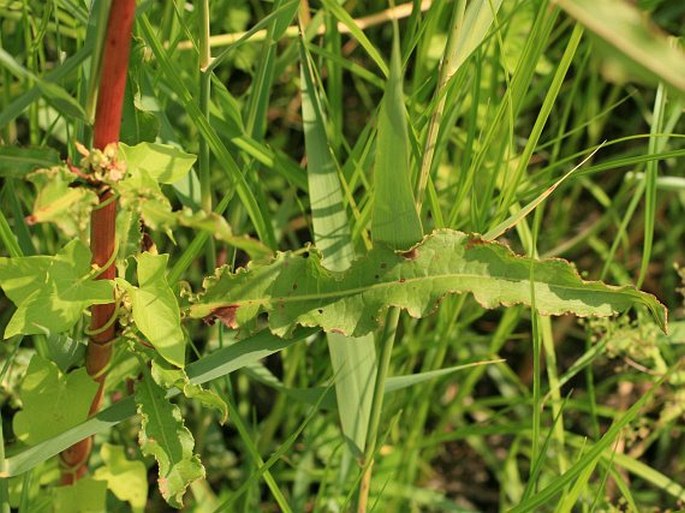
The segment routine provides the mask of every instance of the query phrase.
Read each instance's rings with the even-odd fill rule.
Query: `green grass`
[[[251,235],[273,250],[297,250],[312,241],[332,270],[342,270],[379,240],[404,248],[438,227],[457,229],[504,241],[518,254],[559,257],[573,262],[586,279],[636,286],[656,295],[670,310],[670,335],[660,334],[645,310],[603,320],[543,316],[520,306],[485,310],[470,296],[447,297],[433,314],[419,321],[391,308],[383,330],[360,339],[302,329],[288,342],[264,333],[240,343],[234,330],[187,320],[183,323],[196,352],[187,373],[226,399],[231,413],[227,424],[192,400],[177,398],[208,474],[186,493],[184,512],[358,511],[359,489],[369,483],[368,512],[528,511],[677,511],[685,502],[685,354],[683,278],[673,267],[685,263],[683,53],[625,0],[437,1],[398,20],[399,45],[393,56],[393,23],[386,19],[360,30],[353,20],[388,9],[388,2],[296,1],[206,0],[139,3],[121,139],[129,144],[155,140],[176,145],[199,156],[190,180],[164,187],[172,203],[222,214],[236,234]],[[23,176],[39,161],[50,165],[49,147],[76,159],[75,141],[89,141],[95,59],[101,29],[80,2],[0,2],[0,257],[54,253],[68,240],[56,225],[27,223],[37,191]],[[132,401],[123,400],[53,443],[47,452],[17,446],[11,420],[21,405],[19,386],[31,355],[37,352],[67,366],[81,363],[84,336],[77,326],[67,337],[27,337],[0,343],[1,393],[0,458],[17,477],[0,481],[0,511],[36,511],[46,488],[56,486],[55,459],[44,461],[79,435],[96,433],[96,448],[106,441],[127,447],[129,458],[138,453]],[[198,291],[217,263],[239,268],[247,263],[245,252],[180,226],[171,241],[163,232],[150,233],[160,253],[170,253],[169,283],[184,301],[186,290]],[[637,2],[664,31],[683,30],[685,11],[671,1]],[[137,377],[122,347],[109,378],[107,395],[126,393],[126,379]],[[147,512],[169,511],[151,480]],[[3,331],[15,307],[0,296],[0,327]],[[213,36],[244,33],[229,46],[213,46]],[[34,148],[17,162],[8,147]],[[111,496],[108,511],[131,511]],[[483,361],[492,362],[453,370],[459,365]]]

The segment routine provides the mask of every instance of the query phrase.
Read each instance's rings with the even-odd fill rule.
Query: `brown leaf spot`
[[[414,260],[418,257],[419,253],[418,249],[415,247],[404,252],[400,252],[399,255],[408,260]]]
[[[236,313],[239,305],[229,305],[218,307],[212,310],[211,313],[204,317],[203,321],[209,325],[213,325],[216,319],[220,320],[226,327],[237,330],[238,326],[236,319]]]
[[[474,247],[474,246],[483,245],[487,244],[487,241],[481,238],[479,235],[472,234],[468,236],[468,240],[465,246],[465,249],[468,250]]]

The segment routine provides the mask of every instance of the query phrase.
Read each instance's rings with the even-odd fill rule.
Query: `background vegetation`
[[[206,469],[206,478],[192,483],[183,511],[347,511],[357,507],[364,449],[375,455],[368,511],[674,511],[685,507],[685,332],[682,298],[685,219],[683,104],[685,57],[676,48],[685,23],[685,4],[674,0],[597,0],[415,1],[411,10],[398,6],[400,49],[412,188],[425,234],[439,227],[499,236],[515,253],[573,261],[585,279],[638,287],[658,297],[670,310],[669,335],[662,334],[647,312],[637,309],[605,320],[542,316],[521,305],[486,310],[470,295],[445,297],[436,313],[419,320],[401,313],[386,374],[403,377],[382,404],[365,394],[325,402],[320,394],[342,372],[323,335],[317,332],[213,382],[212,389],[228,403],[229,420],[222,426],[219,413],[184,398],[177,399]],[[247,249],[296,250],[315,239],[317,216],[311,206],[337,188],[306,175],[313,161],[336,171],[351,239],[348,261],[371,248],[373,207],[379,198],[372,175],[378,148],[401,152],[404,141],[377,137],[381,99],[392,83],[393,26],[385,0],[337,2],[222,0],[190,3],[175,1],[138,3],[121,135],[124,144],[164,141],[199,157],[188,178],[162,188],[175,209],[219,211],[235,233],[253,239]],[[88,140],[93,98],[93,48],[97,48],[102,21],[80,0],[0,1],[0,136],[5,147],[0,154],[2,257],[17,244],[24,255],[55,254],[70,238],[88,239],[87,220],[76,210],[52,223],[35,223],[36,185],[23,179],[27,173],[61,158],[80,159],[75,142]],[[0,345],[2,425],[10,456],[15,439],[11,420],[21,408],[20,383],[35,352],[68,370],[83,360],[85,336],[74,329],[69,335],[9,338]],[[209,241],[190,228],[176,226],[171,237],[162,227],[145,231],[159,253],[170,253],[169,283],[180,296],[198,290],[217,265],[245,266],[249,253],[224,240]],[[8,503],[22,511],[48,511],[41,490],[60,478],[54,457],[3,484]],[[108,443],[124,447],[128,459],[139,458],[136,416],[95,437],[94,469],[108,456]],[[192,361],[236,340],[235,330],[186,321]],[[383,333],[357,347],[356,382],[375,375],[375,353],[383,359]],[[133,374],[125,359],[109,373],[108,400],[126,395]],[[168,511],[157,489],[154,461],[143,459],[151,485],[145,511]],[[139,503],[120,501],[109,493],[107,511],[135,511]],[[0,298],[0,325],[6,326],[15,307]],[[457,371],[455,365],[496,360]],[[13,147],[32,148],[17,159]]]

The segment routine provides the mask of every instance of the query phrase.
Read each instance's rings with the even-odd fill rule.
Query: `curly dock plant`
[[[633,309],[648,312],[661,330],[667,331],[667,309],[652,295],[637,288],[583,280],[571,262],[539,257],[525,219],[570,173],[522,207],[515,201],[542,129],[580,41],[582,29],[574,29],[528,143],[508,180],[491,180],[482,190],[503,195],[500,204],[479,196],[469,206],[481,234],[455,229],[454,219],[443,219],[434,177],[440,158],[440,140],[454,106],[447,90],[460,85],[458,71],[494,29],[502,2],[453,2],[445,57],[423,134],[409,123],[399,31],[395,24],[389,65],[337,0],[323,0],[325,20],[310,16],[306,1],[276,0],[270,14],[232,47],[212,59],[210,44],[210,1],[201,2],[197,21],[201,29],[197,73],[189,81],[158,35],[143,5],[137,17],[135,0],[112,0],[107,19],[99,77],[92,149],[69,141],[69,153],[81,152],[79,166],[43,148],[3,150],[4,159],[23,163],[11,179],[26,178],[36,190],[27,226],[51,223],[63,237],[42,247],[45,254],[22,254],[32,238],[16,238],[0,211],[0,237],[10,256],[0,258],[0,287],[15,306],[2,335],[7,340],[34,336],[35,348],[18,391],[20,407],[12,419],[14,442],[0,453],[0,512],[10,511],[7,478],[24,477],[23,511],[103,511],[114,497],[136,513],[148,507],[148,471],[153,467],[162,507],[182,508],[189,488],[197,499],[210,488],[201,448],[207,444],[206,426],[233,421],[253,470],[224,503],[206,506],[229,512],[252,482],[262,479],[281,511],[298,511],[271,469],[319,412],[334,411],[344,452],[336,493],[362,513],[371,510],[374,463],[378,461],[384,424],[383,404],[390,392],[457,371],[502,360],[477,361],[444,368],[438,351],[438,369],[391,377],[391,358],[403,319],[458,313],[467,300],[476,310],[505,308],[508,313],[531,308],[535,333],[545,316],[609,317]],[[300,32],[288,57],[297,62],[306,166],[264,143],[279,41],[299,15]],[[346,26],[382,76],[369,79],[383,88],[383,96],[357,147],[348,148],[341,134],[340,74],[339,26]],[[239,369],[284,393],[267,419],[284,420],[291,396],[311,409],[269,459],[261,458],[281,425],[266,423],[257,443],[234,400],[239,394],[226,377]],[[329,383],[300,389],[281,382],[258,362],[268,356],[290,351],[325,338],[332,372]],[[145,119],[139,111],[156,86],[190,120],[188,133],[201,139],[197,156],[182,150],[169,133],[169,119],[158,104],[150,108],[161,120],[154,137],[119,140],[127,105],[138,129]],[[260,165],[294,186],[292,203],[305,206],[313,243],[296,240],[289,251],[278,251],[283,224],[271,219]],[[516,512],[568,491],[563,503],[571,505],[585,476],[647,399],[646,395],[587,452],[582,465],[561,463],[568,472],[536,496],[531,484]],[[245,103],[246,121],[215,71],[259,29],[264,37],[250,100]],[[493,141],[503,137],[507,116],[521,110],[523,93],[499,105],[475,155],[448,215],[456,219],[466,190],[479,192],[481,166],[506,160]],[[522,55],[528,66],[508,84],[517,91],[527,88],[538,57],[531,42],[548,38],[559,13],[541,2],[536,26]],[[88,116],[65,88],[43,85],[0,116],[0,122],[43,96],[83,124]],[[336,56],[324,79],[318,71],[312,39],[325,22],[328,48],[320,54]],[[31,472],[53,471],[59,464],[61,480],[42,497],[32,494]],[[518,254],[495,239],[514,225],[520,229],[527,255]],[[51,347],[88,341],[85,354],[52,359]],[[588,1],[558,0],[559,5],[587,24]],[[128,68],[133,29],[142,44],[133,73]],[[541,454],[538,411],[533,417],[533,461]],[[63,64],[79,67],[94,49],[92,33],[85,50]],[[416,465],[408,454],[404,471],[411,477]],[[367,191],[360,208],[354,185]],[[668,73],[667,85],[683,87],[677,77]],[[535,408],[541,404],[539,382],[535,382]],[[219,186],[227,188],[220,202],[213,201]],[[199,100],[187,87],[199,84]],[[183,18],[172,5],[166,14]],[[367,164],[373,179],[361,176]],[[180,241],[172,253],[160,251]],[[94,445],[100,458],[89,458]]]

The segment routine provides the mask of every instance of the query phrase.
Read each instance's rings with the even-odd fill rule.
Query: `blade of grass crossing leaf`
[[[95,434],[108,431],[113,427],[135,414],[135,404],[132,397],[127,397],[75,427],[56,436],[22,451],[0,462],[0,479],[19,475],[31,469],[79,441]],[[192,383],[201,384],[217,379],[297,343],[301,342],[317,332],[312,329],[299,330],[289,339],[278,338],[265,331],[214,352],[187,366],[186,371]],[[173,391],[170,395],[176,395]]]
[[[372,229],[373,240],[386,243],[397,249],[407,249],[421,239],[423,232],[412,191],[411,180],[409,139],[403,90],[403,78],[400,61],[399,42],[394,39],[391,61],[391,70],[378,118],[378,132],[374,170],[374,187]]]
[[[393,21],[393,41],[390,72],[386,92],[381,102],[378,124],[378,135],[376,143],[376,158],[374,166],[374,188],[372,228],[373,240],[386,243],[392,247],[407,249],[422,238],[423,231],[413,195],[410,164],[409,139],[403,91],[403,76],[400,59],[399,25]],[[375,384],[366,447],[363,460],[364,464],[357,505],[357,513],[366,513],[371,482],[371,475],[383,406],[383,393],[388,374],[400,313],[399,308],[391,307],[387,313],[380,341],[381,350]]]
[[[327,135],[327,126],[322,104],[318,95],[310,59],[303,42],[300,41],[300,51],[303,122],[307,160],[308,188],[311,208],[315,243],[323,255],[323,265],[332,270],[345,270],[351,263],[354,256],[348,217],[346,212],[337,164],[334,159]],[[343,434],[350,444],[352,452],[357,458],[362,455],[365,447],[376,369],[375,343],[372,333],[358,339],[330,333],[327,338],[334,377],[338,408]]]

